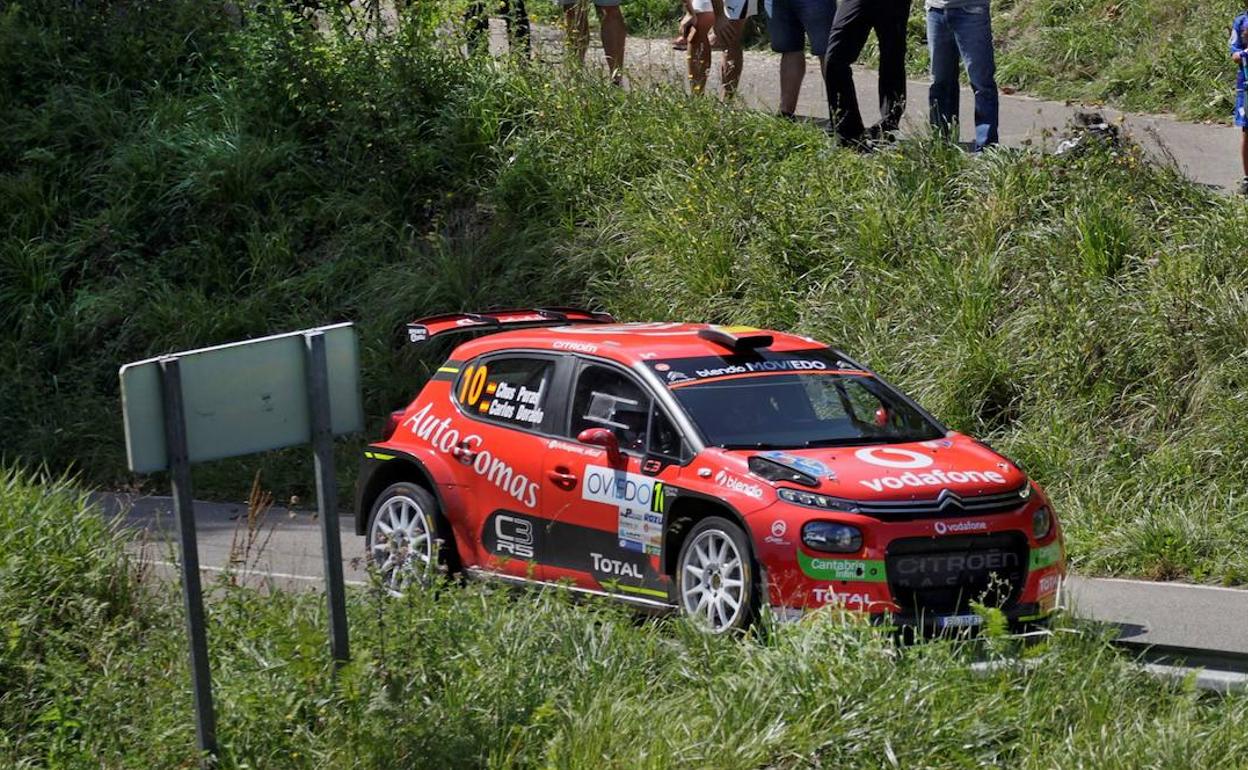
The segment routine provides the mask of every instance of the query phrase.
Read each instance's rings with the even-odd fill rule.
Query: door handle
[[[477,451],[469,447],[466,441],[453,447],[451,451],[452,456],[456,458],[459,462],[466,465],[470,465],[478,454]]]
[[[566,491],[572,489],[576,486],[578,479],[577,475],[573,474],[567,468],[560,466],[548,472],[548,478],[558,487]]]

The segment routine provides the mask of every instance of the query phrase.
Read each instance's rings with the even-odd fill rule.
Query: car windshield
[[[827,348],[783,353],[765,351],[736,355],[650,361],[649,366],[665,383],[710,444],[732,449],[807,448],[933,440],[943,436],[938,427],[871,375],[848,367]]]

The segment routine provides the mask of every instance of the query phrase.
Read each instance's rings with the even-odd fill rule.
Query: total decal
[[[480,435],[470,434],[461,437],[461,432],[452,425],[451,417],[439,419],[436,414],[431,414],[432,404],[427,404],[402,423],[415,435],[441,453],[448,454],[459,445],[476,452],[470,463],[472,470],[528,508],[535,508],[538,501],[539,484],[523,474],[516,472],[512,466],[483,447],[484,440]]]
[[[1061,579],[1061,575],[1055,572],[1050,574],[1043,576],[1038,583],[1038,594],[1043,595],[1052,594],[1058,589]]]
[[[738,477],[723,470],[719,470],[715,475],[714,479],[717,484],[733,491],[740,493],[757,500],[763,498],[763,492],[762,487],[748,482]]]
[[[871,447],[857,450],[854,455],[858,460],[875,466],[896,469],[906,469],[905,473],[862,480],[858,483],[876,492],[881,492],[885,489],[899,490],[908,487],[944,486],[953,483],[983,483],[1004,484],[1007,480],[1001,473],[992,470],[980,471],[945,471],[938,469],[925,470],[921,474],[914,471],[930,468],[934,461],[930,455],[907,449],[886,447]]]
[[[817,587],[811,590],[816,602],[823,604],[865,610],[872,602],[870,595],[863,593],[853,593],[837,592],[833,587]]]
[[[631,577],[639,580],[643,579],[643,568],[628,561],[610,558],[598,553],[590,553],[594,571],[620,577]]]
[[[587,465],[582,486],[582,499],[617,507],[617,534],[619,546],[624,549],[650,555],[658,555],[661,551],[664,528],[664,513],[669,489],[665,483],[642,475],[595,465]]]

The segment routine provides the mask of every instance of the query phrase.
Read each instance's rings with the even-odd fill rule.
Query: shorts
[[[1235,126],[1248,131],[1248,115],[1245,114],[1246,106],[1246,101],[1245,97],[1247,92],[1244,90],[1237,90],[1235,108],[1233,117]]]
[[[741,20],[748,18],[757,14],[758,10],[757,0],[722,0],[726,16],[730,19]],[[691,4],[695,13],[709,13],[713,12],[712,0],[691,0]]]
[[[836,0],[765,0],[772,51],[780,53],[798,52],[804,49],[803,32],[809,43],[811,53],[821,58],[825,55],[836,7]]]
[[[625,0],[586,0],[587,4],[591,3],[596,6],[600,7],[617,6],[622,5]],[[582,0],[556,0],[557,4],[564,8],[568,8],[578,4]]]

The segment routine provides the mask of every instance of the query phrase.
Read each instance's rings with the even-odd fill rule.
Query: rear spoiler
[[[515,329],[582,324],[603,324],[614,323],[615,319],[608,313],[568,307],[509,309],[487,311],[479,313],[453,313],[426,317],[407,324],[406,328],[408,342],[417,344],[423,343],[437,336],[455,333],[492,333]]]

